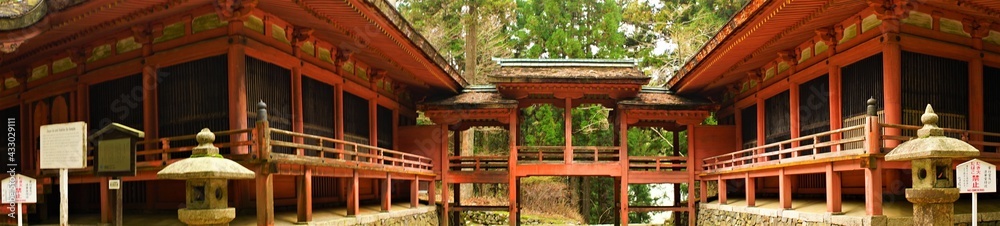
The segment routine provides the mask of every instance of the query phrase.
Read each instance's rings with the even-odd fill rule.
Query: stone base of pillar
[[[955,188],[911,188],[906,190],[906,196],[907,200],[913,203],[913,225],[928,225],[941,226],[946,225],[950,226],[955,224],[953,222],[954,214],[954,203],[959,197],[959,189]]]

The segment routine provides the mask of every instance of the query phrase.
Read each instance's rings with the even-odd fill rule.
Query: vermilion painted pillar
[[[517,170],[517,164],[518,148],[517,150],[519,110],[520,109],[514,108],[510,113],[508,133],[509,131],[510,155],[508,159],[508,198],[509,204],[508,208],[509,214],[509,224],[514,225],[519,224],[518,201],[518,195],[519,190],[518,181],[516,174]]]
[[[875,157],[870,157],[868,165],[864,168],[865,176],[865,201],[866,213],[869,215],[882,215],[882,199],[883,187],[882,189],[883,177],[881,162]],[[866,148],[870,154],[879,154],[881,149],[881,143],[882,137],[880,133],[882,129],[878,122],[878,117],[870,115],[866,117],[866,124],[865,128],[866,134],[866,140],[865,144]]]
[[[898,41],[899,37],[898,33],[890,33],[883,33],[882,51],[883,55],[883,83],[884,95],[883,100],[885,123],[896,124],[902,124],[901,79],[901,50]],[[900,129],[894,128],[885,128],[884,134],[888,136],[897,136],[902,135]],[[885,140],[885,147],[889,148],[894,147],[900,143],[898,140]],[[895,23],[898,27],[899,20],[888,19],[883,22],[883,26],[894,26],[889,24]]]
[[[789,92],[790,128],[790,135],[791,139],[794,139],[800,137],[800,105],[799,107],[800,93],[799,84],[789,82]],[[791,144],[792,147],[798,147],[801,143],[797,141]],[[797,151],[791,153],[792,157],[798,157],[800,153]]]
[[[757,116],[756,122],[757,132],[757,147],[766,145],[766,139],[765,132],[766,134],[765,125],[765,103],[764,99],[758,96],[756,100]],[[758,154],[762,154],[766,151],[764,149],[760,149],[755,152]],[[759,162],[767,161],[767,157],[762,157],[757,160]],[[754,95],[759,95],[758,93]]]
[[[352,170],[352,176],[349,180],[349,186],[348,184],[349,190],[348,197],[347,216],[356,216],[359,212],[359,192],[360,194],[359,187],[359,176],[357,170]]]
[[[829,89],[828,94],[829,102],[830,130],[832,131],[842,128],[841,103],[841,74],[840,67],[836,65],[830,64],[828,66],[828,77]],[[830,137],[833,142],[841,139],[841,133],[835,133]],[[840,145],[831,146],[831,152],[836,152],[840,151],[841,147]],[[832,47],[828,51],[835,51]]]
[[[112,223],[114,213],[112,210],[112,206],[108,181],[109,177],[101,177],[99,181],[100,185],[100,213],[101,223]]]
[[[303,171],[303,175],[298,178],[297,185],[297,221],[301,223],[308,222],[312,221],[312,171],[310,167],[306,167]]]
[[[754,178],[750,177],[748,171],[745,175],[746,188],[745,193],[746,191],[746,196],[747,206],[750,207],[754,207],[755,205],[756,183],[756,178]]]
[[[377,114],[378,106],[377,102],[378,98],[378,93],[369,100],[369,126],[370,130],[369,137],[369,145],[376,147],[378,147],[378,119]],[[369,149],[369,153],[373,155],[378,155],[378,150],[373,149]],[[368,162],[378,162],[378,160],[372,158],[368,158]],[[447,142],[443,143],[447,145]],[[446,157],[442,160],[447,159]]]
[[[565,164],[571,164],[573,161],[573,155],[572,132],[572,102],[571,98],[565,98],[564,119],[564,134],[565,138],[564,156],[563,154]]]
[[[695,125],[687,125],[688,133],[688,148],[688,158],[686,164],[687,164],[688,180],[688,221],[692,226],[696,220],[697,215],[695,210],[696,208],[695,192],[696,166],[696,150],[694,138],[693,134],[695,134]],[[701,194],[704,196],[704,193]]]
[[[392,180],[392,173],[386,173],[386,179],[382,180],[381,185],[381,189],[383,193],[381,200],[381,211],[386,212],[390,211],[391,205],[392,195],[391,197],[392,192],[391,188]]]
[[[229,103],[228,107],[231,114],[230,121],[230,129],[243,129],[248,128],[247,115],[247,106],[245,78],[245,54],[243,45],[234,44],[230,44],[227,56],[228,72],[228,86]],[[248,154],[250,149],[245,146],[240,146],[232,149],[233,154]],[[229,23],[230,35],[242,29],[241,23]],[[248,139],[245,134],[230,135],[232,141]],[[152,103],[150,111],[144,111],[148,114],[156,114],[156,103]],[[146,77],[153,81],[145,81],[145,83],[156,84],[157,76]],[[155,133],[158,129],[147,127],[145,130]],[[147,137],[155,138],[156,134],[147,134]],[[159,121],[153,121],[149,124],[157,124]],[[248,100],[252,103],[256,103],[257,100]],[[157,90],[151,90],[154,96]],[[156,68],[153,68],[154,73]]]
[[[791,175],[786,175],[785,169],[781,168],[779,171],[779,201],[783,209],[791,209],[792,205],[791,190],[792,190],[791,181]]]
[[[410,186],[410,208],[414,208],[418,207],[419,203],[418,197],[419,185],[420,181],[418,177],[419,176],[414,176],[414,180],[411,181]]]
[[[974,57],[969,60],[969,78],[968,82],[969,96],[969,129],[973,131],[984,131],[984,104],[987,104],[984,102],[983,69],[984,68],[982,57]],[[983,41],[980,32],[971,32],[978,34],[973,34],[973,47],[978,50],[981,50]],[[984,137],[980,134],[970,134],[970,140],[975,141],[982,141]],[[983,150],[983,145],[979,144],[973,144],[979,150]]]
[[[718,182],[718,193],[719,191],[718,198],[719,204],[726,204],[727,202],[727,197],[726,193],[727,191],[726,180],[722,179],[720,175]]]
[[[335,113],[334,117],[336,134],[335,135],[337,140],[344,140],[345,136],[344,127],[344,111],[343,96],[344,98],[343,84],[339,84],[334,86],[334,90],[335,94],[334,99]],[[341,150],[344,150],[344,145],[341,143],[337,143],[336,147]],[[334,157],[342,159],[345,157],[341,154]]]
[[[441,149],[441,156],[442,174],[441,178],[442,182],[441,193],[441,201],[443,213],[440,219],[440,225],[446,226],[449,225],[450,219],[450,209],[449,192],[450,186],[448,173],[450,170],[449,164],[448,129],[448,125],[440,125],[440,130],[442,134],[441,141],[442,146]],[[455,135],[458,136],[457,132]]]
[[[629,158],[627,140],[628,142],[627,131],[628,127],[626,118],[628,113],[624,113],[620,114],[619,127],[619,145],[620,151],[621,172],[620,183],[618,184],[620,192],[618,197],[620,205],[618,209],[619,215],[619,223],[622,225],[627,225],[629,221],[628,215],[629,211],[628,205],[629,205],[628,187],[629,179],[628,175],[629,169]]]
[[[826,167],[825,177],[826,179],[826,193],[827,195],[826,200],[827,208],[827,212],[836,213],[842,213],[842,194],[841,177],[840,173],[833,170],[833,163],[828,163]]]

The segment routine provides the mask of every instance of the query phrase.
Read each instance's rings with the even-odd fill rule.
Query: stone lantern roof
[[[217,148],[212,143],[215,139],[215,135],[209,129],[205,128],[195,136],[199,145],[192,150],[192,156],[169,165],[157,173],[157,178],[162,179],[176,179],[180,180],[195,179],[253,179],[255,176],[254,172],[231,160],[222,157],[219,153]]]
[[[938,115],[934,113],[932,107],[928,104],[924,114],[920,117],[925,126],[917,131],[918,138],[900,144],[885,156],[885,160],[890,161],[902,161],[919,159],[940,158],[955,158],[974,157],[980,155],[979,150],[967,143],[961,140],[944,136],[944,131],[935,124],[938,122]]]

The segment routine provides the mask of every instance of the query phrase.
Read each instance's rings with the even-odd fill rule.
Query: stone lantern
[[[952,160],[958,158],[966,158],[978,156],[979,152],[976,148],[961,140],[944,136],[943,130],[936,125],[938,118],[929,104],[921,118],[924,125],[917,133],[917,138],[900,144],[885,156],[885,161],[911,161],[912,181],[912,188],[905,189],[906,199],[913,203],[913,225],[953,225],[954,203],[959,197],[959,189],[955,187],[954,173],[952,167]]]
[[[253,179],[255,176],[254,172],[231,160],[224,158],[220,155],[217,147],[213,146],[215,136],[209,129],[205,128],[195,136],[199,145],[193,149],[190,158],[184,159],[169,165],[157,173],[157,178],[164,179],[186,180],[186,207],[178,210],[179,220],[189,225],[228,225],[235,217],[235,208],[228,208],[227,179]]]

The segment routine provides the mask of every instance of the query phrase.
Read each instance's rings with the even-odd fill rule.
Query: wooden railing
[[[190,154],[192,149],[198,145],[195,141],[196,134],[161,138],[144,141],[140,141],[136,143],[137,150],[136,154],[137,158],[141,156],[142,160],[136,163],[136,167],[151,166],[162,166],[187,158]],[[245,139],[237,140],[231,140],[227,142],[217,142],[213,143],[215,147],[235,149],[237,147],[253,147],[256,143],[253,134],[256,133],[255,129],[239,129],[237,130],[231,130],[212,132],[218,137],[245,137]],[[224,156],[231,158],[239,155],[236,154],[230,154]],[[245,135],[247,136],[231,136],[234,135]],[[90,155],[88,159],[93,158]]]
[[[518,146],[518,162],[545,162],[564,161],[565,155],[564,151],[566,146]],[[574,161],[583,162],[591,162],[618,161],[620,154],[619,152],[620,148],[616,146],[572,146],[572,157]]]
[[[431,171],[433,166],[430,158],[421,156],[353,142],[289,131],[271,128],[267,128],[268,133],[286,135],[290,136],[295,140],[302,140],[297,142],[290,142],[271,139],[268,143],[274,147],[286,147],[296,149],[317,151],[319,158],[337,159],[359,164],[395,166],[413,169]],[[196,134],[161,138],[136,142],[138,160],[136,164],[137,167],[155,167],[164,166],[189,157],[192,149],[197,146],[195,139]],[[244,139],[222,142],[215,142],[214,146],[234,150],[238,147],[245,147],[253,153],[244,154],[226,154],[222,156],[236,160],[244,160],[259,156],[259,150],[255,150],[260,144],[259,128],[212,132],[218,137],[239,137]],[[93,149],[87,153],[88,165],[93,165]],[[289,155],[278,153],[271,153],[271,155]]]
[[[509,156],[451,156],[449,159],[449,168],[453,171],[490,171],[507,170],[509,162]]]
[[[865,136],[859,136],[840,139],[833,139],[836,138],[845,137],[846,134],[864,130],[865,125],[858,125],[839,129],[782,141],[755,147],[721,155],[705,158],[703,164],[703,169],[707,171],[724,169],[738,167],[746,167],[777,163],[787,159],[791,159],[808,156],[812,157],[816,157],[821,149],[828,148],[833,152],[849,151],[856,152],[859,150],[842,150],[842,145],[854,142],[864,141]],[[811,144],[799,145],[804,141],[812,141]]]
[[[269,141],[272,146],[293,148],[298,149],[319,151],[319,157],[336,159],[364,164],[386,165],[420,169],[425,170],[432,170],[433,166],[430,158],[369,145],[356,143],[342,140],[272,128],[268,128],[269,132],[273,135],[278,134],[291,136],[295,141],[295,138],[300,138],[304,141],[312,141],[316,143],[315,145],[296,142],[291,142],[275,140]]]
[[[685,171],[687,166],[687,157],[683,156],[631,156],[628,158],[629,162],[629,170],[638,171]]]
[[[1000,158],[1000,154],[996,151],[989,152],[983,150],[1000,150],[1000,142],[985,141],[988,140],[1000,140],[1000,133],[996,133],[958,129],[946,128],[941,128],[945,134],[957,139],[960,139],[980,149],[980,157],[987,158]],[[893,128],[901,130],[903,134],[916,134],[915,131],[919,130],[923,126],[893,124],[885,123],[880,123],[880,125],[883,129],[888,128]],[[903,142],[916,138],[911,136],[887,135],[882,134],[883,141],[891,140]]]

